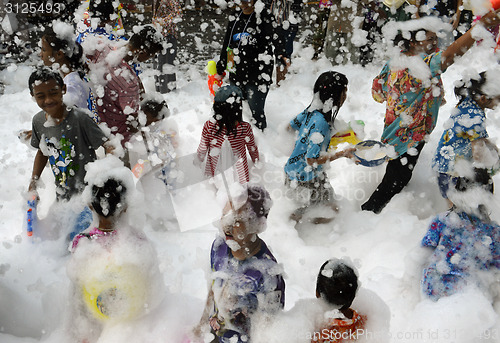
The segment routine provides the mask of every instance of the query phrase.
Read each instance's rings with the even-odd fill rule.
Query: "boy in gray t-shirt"
[[[76,109],[67,109],[62,100],[65,89],[63,81],[58,73],[46,68],[41,68],[30,75],[29,84],[30,92],[42,110],[34,116],[32,123],[32,130],[31,145],[38,149],[34,162],[29,191],[36,191],[37,181],[48,161],[55,177],[57,200],[69,200],[73,195],[81,192],[84,188],[85,166],[88,162],[93,162],[96,158],[95,150],[107,142],[106,136],[87,114]]]

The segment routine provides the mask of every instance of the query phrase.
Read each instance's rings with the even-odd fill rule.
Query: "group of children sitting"
[[[154,125],[164,119],[168,111],[164,103],[147,97],[141,90],[141,81],[127,61],[144,62],[162,47],[150,29],[145,29],[115,50],[110,49],[105,38],[98,36],[85,50],[71,39],[62,39],[60,34],[47,31],[42,40],[42,60],[47,67],[38,69],[30,76],[28,89],[42,111],[34,115],[32,129],[27,135],[36,151],[29,191],[36,193],[39,178],[48,161],[54,174],[58,201],[69,200],[87,187],[86,166],[97,159],[96,149],[103,147],[107,153],[119,153],[125,165],[132,169],[127,154],[127,143],[135,133],[141,132],[148,155],[155,155],[164,173],[176,152],[172,146],[165,149],[164,143],[149,145],[147,135],[154,133]],[[263,231],[270,206],[270,195],[262,188],[251,186],[247,150],[254,163],[260,160],[251,125],[243,120],[243,96],[237,86],[229,85],[218,90],[214,98],[213,117],[204,124],[196,159],[197,165],[207,161],[203,172],[210,178],[233,166],[236,180],[247,187],[247,198],[238,206],[230,201],[221,220],[224,238],[217,239],[212,247],[212,265],[214,281],[203,321],[213,335],[213,342],[248,342],[252,314],[264,304],[279,304],[274,310],[284,307],[284,281],[280,271],[270,267],[262,268],[265,263],[276,264],[276,260],[258,234]],[[487,88],[491,86],[492,73],[484,73],[456,88],[460,103],[451,118],[453,125],[443,133],[435,160],[441,193],[450,201],[451,210],[434,218],[421,245],[435,248],[429,266],[425,268],[422,282],[423,290],[432,300],[452,294],[475,282],[478,269],[500,268],[500,227],[489,218],[485,202],[474,202],[470,199],[485,199],[480,190],[492,191],[491,173],[498,163],[498,152],[493,163],[484,151],[497,152],[488,141],[484,123],[484,108],[494,108],[500,101],[500,94],[493,95]],[[290,122],[289,128],[298,132],[295,147],[285,166],[286,185],[301,195],[290,218],[300,221],[306,210],[314,205],[325,205],[336,211],[332,189],[323,167],[326,163],[342,157],[353,158],[353,147],[335,153],[328,151],[336,117],[347,96],[348,79],[341,73],[329,71],[319,76],[314,86],[314,98],[306,109]],[[317,281],[317,296],[337,310],[334,317],[321,324],[332,332],[356,331],[363,328],[366,318],[350,308],[358,287],[357,276],[354,268],[336,260],[329,260],[321,267]],[[92,186],[92,199],[88,205],[99,219],[98,225],[76,235],[72,243],[73,252],[87,238],[100,244],[113,238],[119,218],[128,204],[121,198],[130,186],[117,179],[110,178]],[[78,62],[84,53],[88,59],[92,90],[85,81]],[[315,337],[314,342],[338,342],[328,334],[328,338]],[[238,299],[229,303],[223,301],[235,291]],[[451,171],[462,172],[468,168],[466,175],[456,176]],[[164,149],[165,156],[158,156],[159,149]],[[319,222],[328,222],[330,218],[320,218]],[[220,277],[224,271],[230,278]]]

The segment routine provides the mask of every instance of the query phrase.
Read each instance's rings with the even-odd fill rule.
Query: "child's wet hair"
[[[43,67],[36,70],[30,75],[28,83],[30,94],[33,95],[34,91],[34,87],[38,84],[51,80],[55,80],[60,87],[63,88],[64,82],[59,72],[55,71],[47,67]]]
[[[474,168],[474,175],[472,178],[468,177],[464,177],[462,176],[458,177],[455,185],[455,189],[459,192],[465,192],[471,189],[477,188],[481,188],[493,194],[493,185],[491,177],[490,177],[487,169],[483,168]]]
[[[220,88],[217,92],[214,98],[213,110],[214,112],[214,118],[219,125],[219,132],[225,126],[228,135],[232,133],[236,134],[236,123],[243,121],[242,115],[243,109],[242,103],[243,97],[241,90],[237,87],[232,85],[228,85]]]
[[[167,101],[147,100],[141,104],[141,108],[142,110],[146,115],[154,117],[155,120],[162,120],[167,116],[168,110],[168,106],[166,102]]]
[[[110,178],[101,186],[96,185],[92,186],[92,191],[91,204],[95,212],[106,218],[111,217],[121,212],[126,207],[125,200],[126,188],[120,180]]]
[[[70,41],[66,39],[60,38],[54,31],[51,27],[45,29],[42,38],[46,40],[54,51],[62,51],[73,69],[82,69],[82,60],[83,50],[80,44],[72,40]]]
[[[329,304],[336,306],[340,309],[345,309],[350,307],[355,297],[358,287],[358,278],[354,269],[338,259],[330,259],[322,265],[318,274],[316,288],[317,294]]]
[[[163,49],[163,41],[161,36],[153,26],[144,26],[140,31],[132,35],[129,40],[129,44],[134,48],[142,50],[149,54],[153,55],[157,53]]]
[[[261,186],[254,185],[250,185],[247,189],[248,196],[247,201],[254,214],[256,218],[267,217],[269,213],[272,202],[269,192]]]
[[[412,42],[416,41],[418,32],[426,32],[425,30],[421,29],[418,30],[410,31],[401,32],[403,31],[398,31],[393,41],[394,46],[399,47],[402,51],[403,52],[407,52],[410,50]]]
[[[346,89],[348,85],[348,81],[347,77],[343,74],[339,72],[333,71],[328,71],[321,74],[316,81],[313,88],[313,92],[319,95],[319,99],[323,104],[330,100],[333,101],[333,108],[332,112],[328,114],[332,116],[329,118],[324,118],[329,122],[333,122],[340,108],[341,104],[341,98],[342,94]],[[327,113],[322,113],[325,115]]]
[[[488,96],[483,88],[487,81],[486,72],[481,72],[478,78],[464,78],[458,81],[455,86],[454,91],[455,95],[459,98],[460,101],[464,100],[466,97],[470,97],[471,99],[476,100],[483,95]]]

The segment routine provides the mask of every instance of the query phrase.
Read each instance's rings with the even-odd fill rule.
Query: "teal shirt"
[[[410,69],[391,69],[390,62],[385,65],[381,72],[373,81],[372,92],[373,98],[378,102],[386,102],[385,124],[381,139],[383,143],[392,145],[399,156],[405,153],[410,149],[417,146],[435,129],[438,113],[444,94],[441,78],[441,51],[430,55],[420,55],[430,70],[430,77],[426,80],[421,80],[412,75]]]
[[[317,177],[322,170],[322,165],[313,166],[307,165],[307,158],[315,159],[320,157],[321,152],[326,152],[328,148],[331,137],[331,126],[325,119],[322,113],[315,111],[310,112],[306,109],[290,122],[291,127],[298,132],[298,136],[295,145],[294,149],[284,168],[287,175],[291,180],[305,181],[309,181]]]

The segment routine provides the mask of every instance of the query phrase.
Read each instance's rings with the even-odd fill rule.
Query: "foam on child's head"
[[[500,96],[500,89],[499,85],[500,79],[500,71],[495,69],[487,70],[479,73],[473,69],[469,69],[464,72],[462,78],[454,83],[454,87],[455,94],[459,99],[463,99],[469,97],[476,101],[483,95],[491,99]]]
[[[63,22],[58,21],[54,21],[51,27],[46,28],[42,37],[42,38],[48,42],[54,52],[62,51],[70,65],[73,69],[77,69],[81,67],[82,61],[83,50],[80,44],[75,41],[73,26]]]
[[[248,185],[244,187],[238,183],[234,183],[232,187],[228,188],[230,192],[229,197],[226,190],[219,190],[217,197],[219,203],[226,205],[230,198],[232,202],[233,208],[236,212],[244,207],[244,211],[240,211],[239,219],[248,222],[247,229],[247,233],[254,233],[258,234],[263,232],[267,226],[267,217],[273,203],[269,193],[265,188],[259,185]],[[234,215],[234,213],[228,213],[228,215]]]
[[[86,171],[85,181],[87,185],[82,195],[83,200],[87,203],[91,204],[95,199],[94,195],[97,189],[103,189],[107,187],[112,187],[116,186],[114,192],[117,193],[124,191],[120,201],[122,209],[132,202],[131,198],[134,194],[135,186],[132,173],[129,169],[125,167],[122,161],[115,156],[111,155],[107,155],[106,157],[95,161],[86,165]],[[115,180],[116,182],[109,182],[109,180]]]
[[[120,180],[116,180],[113,178],[108,178],[102,186],[93,185],[92,190],[92,199],[91,203],[94,210],[100,215],[106,218],[116,216],[126,209],[126,205],[124,201],[127,189]]]
[[[354,267],[349,265],[349,264],[346,260],[334,259],[330,259],[321,266],[317,279],[317,284],[316,289],[319,296],[329,304],[335,306],[340,309],[343,308],[347,308],[352,304],[358,288],[358,277]]]
[[[227,85],[218,89],[216,93],[214,98],[214,102],[226,102],[231,103],[235,101],[237,101],[243,97],[241,90],[237,87],[233,85]]]
[[[391,21],[384,25],[383,33],[388,42],[392,42],[397,45],[398,40],[404,39],[409,40],[419,31],[431,31],[436,33],[439,37],[443,37],[443,32],[451,32],[452,28],[451,24],[445,23],[439,18],[432,16],[426,16],[421,18],[409,20],[402,22]],[[420,40],[426,39],[421,35]]]
[[[224,125],[228,131],[232,131],[235,126],[235,122],[242,121],[242,110],[243,112],[242,102],[243,96],[241,90],[237,87],[233,85],[229,85],[219,88],[215,94],[213,108],[214,114],[214,119]]]
[[[328,71],[321,74],[317,79],[313,87],[313,101],[309,107],[309,111],[317,110],[324,114],[326,121],[333,123],[338,112],[342,104],[342,95],[348,85],[348,79],[344,74],[334,71]]]

